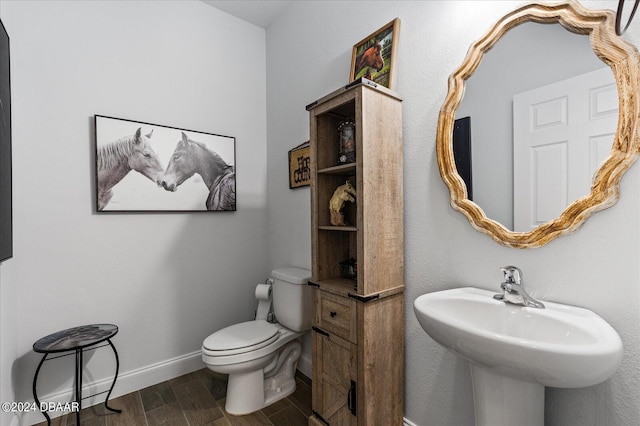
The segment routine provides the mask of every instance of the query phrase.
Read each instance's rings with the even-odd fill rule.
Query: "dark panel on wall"
[[[13,256],[12,243],[12,168],[11,145],[11,104],[10,71],[9,38],[4,26],[0,20],[0,261],[8,259]]]
[[[453,144],[454,157],[457,170],[459,174],[466,184],[469,200],[473,200],[472,174],[471,151],[471,130],[470,117],[463,117],[465,118],[456,119],[454,123]]]

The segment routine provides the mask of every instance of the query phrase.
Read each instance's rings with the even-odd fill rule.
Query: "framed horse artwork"
[[[352,56],[350,78],[350,83],[361,78],[365,78],[393,90],[395,66],[395,59],[398,42],[400,26],[400,18],[395,19],[362,40],[353,47]]]
[[[95,115],[95,152],[96,212],[144,212],[154,211],[173,212],[222,211],[236,211],[235,153],[235,137],[195,131],[99,115]]]

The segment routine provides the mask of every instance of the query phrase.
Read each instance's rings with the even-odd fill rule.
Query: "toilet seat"
[[[209,356],[226,356],[240,354],[254,351],[270,344],[278,339],[280,333],[278,327],[264,320],[254,320],[232,325],[222,329],[208,336],[203,343],[203,350],[205,348]]]

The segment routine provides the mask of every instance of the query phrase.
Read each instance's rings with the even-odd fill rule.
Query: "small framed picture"
[[[95,126],[96,211],[101,212],[159,211],[164,212],[221,211],[236,211],[235,141],[233,137],[111,117],[95,115]]]
[[[306,186],[309,186],[311,181],[310,158],[310,145],[308,141],[290,150],[288,154],[289,158],[289,185],[290,189]]]
[[[372,34],[368,36],[358,43],[353,48],[350,78],[350,83],[361,78],[365,78],[393,90],[393,80],[395,68],[395,59],[399,35],[400,19],[396,18]]]

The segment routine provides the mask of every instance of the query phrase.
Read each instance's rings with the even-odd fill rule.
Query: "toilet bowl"
[[[229,414],[242,415],[257,411],[293,393],[296,389],[295,372],[302,349],[300,338],[310,327],[310,293],[306,284],[310,276],[310,271],[297,268],[285,268],[272,271],[274,310],[276,321],[270,322],[266,321],[267,316],[229,326],[212,334],[205,339],[202,346],[202,358],[207,367],[215,372],[229,375],[226,398],[225,409]],[[275,300],[281,300],[280,304]]]
[[[242,415],[252,413],[295,392],[295,371],[301,351],[301,345],[298,339],[302,334],[287,329],[279,324],[272,324],[262,320],[255,320],[234,325],[213,334],[204,341],[202,349],[203,360],[209,369],[216,372],[229,375],[225,408],[228,413],[235,415]],[[247,336],[249,343],[241,342],[238,336]]]

